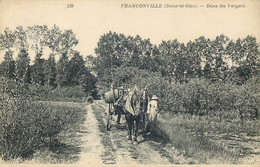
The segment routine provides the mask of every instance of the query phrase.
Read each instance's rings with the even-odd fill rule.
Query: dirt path
[[[82,152],[79,163],[88,164],[102,164],[102,162],[100,158],[101,152],[103,151],[103,147],[100,143],[101,140],[99,136],[98,123],[98,122],[95,117],[92,110],[91,105],[87,105],[89,106],[86,106],[87,113],[87,117],[84,124],[81,130],[86,132],[85,135],[82,136],[83,147]]]
[[[80,158],[79,163],[90,164],[149,164],[164,164],[179,163],[179,161],[174,161],[173,156],[163,150],[162,142],[147,138],[146,139],[140,135],[139,135],[138,139],[139,145],[128,144],[126,139],[127,131],[125,128],[119,128],[115,125],[115,121],[112,122],[112,127],[110,131],[106,131],[106,104],[101,101],[95,101],[94,103],[86,107],[87,111],[87,117],[84,126],[82,127],[87,133],[83,135],[82,140],[84,144]]]

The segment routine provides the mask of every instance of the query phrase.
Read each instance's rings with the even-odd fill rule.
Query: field
[[[27,119],[13,120],[20,124],[21,128],[28,132],[23,136],[19,136],[22,134],[17,134],[18,127],[14,125],[9,132],[14,134],[11,139],[14,144],[10,144],[8,140],[4,142],[5,136],[2,136],[2,144],[9,143],[9,148],[2,147],[2,159],[9,163],[11,162],[44,163],[71,163],[76,162],[79,158],[80,149],[79,145],[81,144],[80,140],[81,134],[76,132],[80,132],[81,125],[84,121],[86,113],[84,103],[68,102],[48,102],[38,101],[32,103],[28,111],[39,112],[33,115],[27,115]],[[36,110],[32,110],[33,106],[41,106]],[[30,124],[26,124],[25,122],[31,119]],[[43,116],[42,119],[35,116]],[[24,150],[30,150],[29,154]],[[50,114],[50,117],[47,115]]]
[[[259,163],[259,138],[260,134],[259,127],[260,123],[255,120],[249,120],[243,121],[235,119],[231,121],[219,120],[216,118],[209,118],[205,116],[201,116],[193,117],[187,114],[173,114],[167,113],[158,115],[158,124],[152,129],[152,133],[149,136],[139,135],[139,142],[138,146],[129,145],[125,139],[126,133],[126,129],[116,129],[115,121],[111,131],[106,131],[105,123],[106,121],[106,104],[102,101],[95,101],[91,106],[86,102],[38,101],[30,103],[31,107],[27,107],[28,111],[40,111],[43,113],[33,114],[35,120],[35,116],[45,116],[32,124],[26,124],[27,127],[22,127],[34,133],[27,133],[27,138],[22,136],[21,139],[30,139],[37,145],[26,145],[31,152],[18,152],[17,148],[11,154],[14,158],[4,160],[8,163],[54,163],[52,164],[84,162],[90,160],[85,158],[92,154],[101,159],[100,163],[109,164],[129,163],[138,164],[156,163],[161,164],[218,164],[222,163],[227,164],[255,164]],[[36,132],[37,128],[41,128],[41,121],[44,125],[46,131],[42,131],[40,135],[50,134],[38,140],[32,140],[40,134]],[[19,142],[12,136],[17,145],[10,145],[9,149],[14,148],[22,147],[24,143]],[[2,159],[8,153],[2,152]],[[17,126],[13,126],[13,130],[17,131]],[[157,157],[156,161],[152,161],[152,157]],[[51,113],[51,117],[45,115]],[[29,129],[35,128],[34,132]],[[95,144],[100,145],[96,148]],[[148,151],[152,154],[147,154]],[[23,122],[21,125],[25,126]]]
[[[137,34],[135,36],[109,31],[99,37],[93,50],[94,54],[83,54],[79,50],[75,50],[80,41],[73,29],[62,29],[57,25],[34,25],[30,26],[16,25],[19,27],[6,27],[0,37],[0,49],[4,55],[0,67],[0,156],[3,162],[54,163],[89,163],[93,159],[97,159],[100,164],[117,164],[121,163],[146,164],[239,164],[247,163],[259,164],[260,111],[259,42],[258,37],[249,35],[242,37],[231,38],[222,33],[211,38],[202,35],[195,39],[190,38],[188,42],[182,42],[174,36],[155,44],[148,37],[144,38]],[[105,97],[107,91],[122,88],[126,91],[135,87],[142,100],[146,100],[156,95],[158,99],[158,122],[150,124],[151,133],[140,133],[138,145],[129,144],[125,138],[127,131],[114,125],[110,131],[106,131],[106,103],[99,100]],[[112,96],[112,101],[118,100]]]
[[[60,111],[60,115],[65,115],[64,120],[65,124],[63,129],[57,136],[55,142],[48,146],[49,147],[44,147],[40,149],[34,153],[33,158],[29,163],[70,163],[74,163],[78,161],[81,150],[81,138],[84,133],[81,129],[82,125],[85,121],[87,112],[85,108],[85,103],[69,102],[51,102],[50,105]]]
[[[260,129],[259,131],[260,123],[257,121],[242,121],[238,120],[226,121],[215,121],[218,119],[214,118],[210,119],[205,117],[192,117],[188,115],[176,115],[166,114],[160,116],[157,133],[163,133],[167,135],[170,141],[177,150],[181,150],[183,154],[189,157],[193,157],[199,163],[213,164],[218,163],[230,164],[245,163],[259,163],[259,155]]]

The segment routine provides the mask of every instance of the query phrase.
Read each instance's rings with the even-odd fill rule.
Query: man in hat
[[[120,124],[121,115],[123,112],[123,107],[125,103],[126,99],[126,95],[123,87],[119,87],[118,90],[118,99],[115,103],[114,105],[116,114],[118,115],[117,120],[117,124]]]

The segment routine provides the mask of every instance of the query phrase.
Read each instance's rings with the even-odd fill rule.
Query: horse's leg
[[[141,117],[140,116],[136,117],[135,122],[134,132],[134,136],[133,141],[134,139],[134,144],[138,144],[137,143],[138,129]]]
[[[125,116],[127,121],[128,127],[128,133],[127,138],[129,143],[133,141],[131,141],[132,139],[132,122],[131,115],[130,117],[127,113]]]
[[[118,112],[117,123],[118,124],[120,124],[121,114],[121,112]]]
[[[143,125],[142,127],[143,133],[146,129],[146,117],[145,119],[146,114],[144,112],[142,115],[142,123]]]
[[[135,140],[135,128],[136,124],[135,123],[135,119],[133,117],[132,122],[132,140]]]

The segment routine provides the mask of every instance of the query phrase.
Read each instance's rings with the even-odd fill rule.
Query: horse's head
[[[131,103],[131,105],[134,111],[134,112],[138,114],[142,112],[144,105],[143,95],[141,93],[135,92],[132,94]]]

